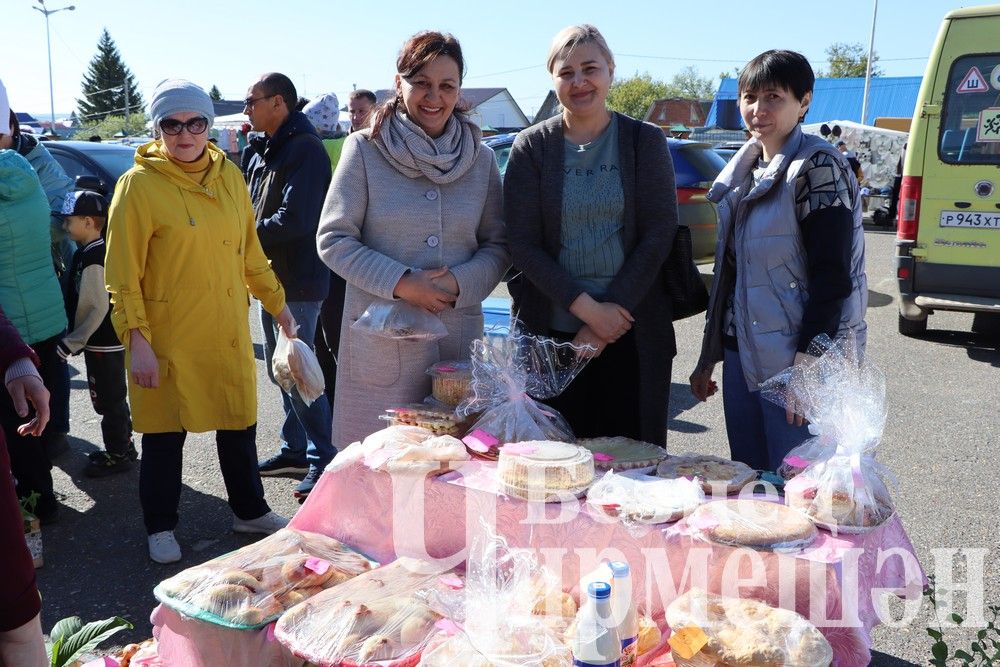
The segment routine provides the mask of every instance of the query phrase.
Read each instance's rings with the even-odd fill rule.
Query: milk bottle
[[[577,626],[572,645],[574,667],[621,667],[621,645],[611,607],[611,586],[604,582],[595,582],[588,585],[588,601],[582,605],[577,615]]]

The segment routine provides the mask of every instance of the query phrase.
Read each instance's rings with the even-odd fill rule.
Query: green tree
[[[829,66],[829,72],[818,71],[816,76],[824,76],[834,78],[857,77],[866,77],[868,54],[863,45],[859,43],[844,43],[838,42],[829,46],[825,51]],[[883,75],[882,69],[875,64],[879,59],[877,53],[873,53],[871,75],[874,77]]]
[[[107,140],[123,132],[126,136],[137,135],[147,134],[146,125],[148,118],[144,113],[132,113],[127,121],[123,114],[106,116],[102,119],[89,120],[81,124],[72,137],[78,140],[87,140],[90,136],[98,135]]]
[[[684,66],[671,80],[667,85],[667,91],[665,97],[700,100],[710,100],[714,98],[717,86],[711,78],[702,76],[699,70],[693,66]]]
[[[217,86],[213,84],[209,92],[209,97],[214,101],[218,101],[222,100],[222,95]]]
[[[124,115],[126,108],[131,112],[141,112],[144,107],[144,102],[138,90],[134,75],[124,63],[115,43],[105,27],[98,44],[98,52],[91,61],[82,82],[83,98],[77,100],[80,120],[85,122],[102,119],[112,114]]]
[[[667,96],[667,85],[662,81],[653,79],[648,72],[641,74],[637,74],[631,77],[617,80],[611,85],[607,100],[608,107],[613,110],[640,119],[644,117],[651,104],[656,100]]]

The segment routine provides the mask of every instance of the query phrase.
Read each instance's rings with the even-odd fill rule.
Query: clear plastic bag
[[[817,537],[817,530],[809,518],[796,510],[779,503],[755,499],[725,499],[706,503],[696,508],[676,529],[706,541],[732,546],[777,551],[798,551],[810,545]]]
[[[560,395],[590,360],[580,355],[582,347],[550,338],[519,333],[516,325],[507,337],[491,337],[487,340],[477,339],[472,344],[472,370],[471,395],[457,407],[458,414],[464,416],[482,413],[470,430],[480,430],[491,435],[502,443],[543,440],[574,441],[571,427],[556,410],[538,402]]]
[[[362,330],[388,339],[432,341],[441,339],[449,335],[446,327],[438,317],[426,310],[403,301],[392,301],[374,300],[362,315],[351,325],[351,329]]]
[[[294,386],[304,402],[309,405],[325,392],[325,377],[314,351],[308,344],[297,337],[290,339],[285,335],[284,330],[279,327],[279,331],[275,349],[272,359],[272,371],[276,381],[285,392],[290,394]]]
[[[415,665],[431,637],[436,631],[435,625],[443,616],[429,604],[439,590],[446,590],[457,578],[453,573],[446,577],[426,563],[406,558],[401,558],[385,566],[366,573],[337,588],[319,594],[284,613],[275,627],[275,637],[297,656],[321,667],[338,667],[378,665]]]
[[[453,625],[435,638],[419,663],[425,667],[511,667],[525,665],[539,667],[569,667],[573,661],[563,635],[577,612],[576,602],[560,589],[557,580],[539,564],[531,551],[511,548],[504,539],[486,528],[486,533],[475,541],[470,551],[464,589],[441,595],[440,602]]]
[[[427,471],[427,464],[458,464],[471,458],[463,443],[456,438],[446,435],[438,435],[425,428],[410,426],[391,426],[368,436],[361,444],[365,465],[372,469],[393,472],[405,472],[411,468],[415,472]]]
[[[161,582],[154,590],[155,596],[166,605],[188,616],[228,628],[247,629],[262,627],[296,604],[324,590],[337,586],[370,569],[373,565],[369,560],[337,541],[322,535],[285,528],[253,544],[189,569]]]
[[[829,667],[833,660],[832,646],[815,626],[796,612],[772,607],[756,600],[725,597],[694,588],[674,600],[666,609],[666,620],[671,629],[672,656],[678,667],[732,667],[744,665],[784,665],[788,667]],[[689,642],[680,642],[680,638],[688,638]]]
[[[887,484],[893,475],[874,458],[887,420],[885,375],[862,355],[853,334],[831,341],[827,336],[819,336],[810,346],[811,363],[795,365],[761,384],[762,395],[784,408],[790,404],[810,422],[809,431],[815,436],[790,452],[778,472],[791,481],[784,488],[786,503],[807,513],[817,524],[832,530],[859,532],[878,526],[892,516],[895,510]]]
[[[683,478],[671,479],[657,479],[653,478],[639,479],[609,472],[592,485],[587,493],[587,503],[602,513],[618,518],[625,526],[631,528],[642,525],[674,522],[688,514],[705,501],[705,494],[698,482]]]

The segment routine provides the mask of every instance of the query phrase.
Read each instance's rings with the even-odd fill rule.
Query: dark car
[[[694,261],[701,263],[713,262],[717,230],[717,214],[715,206],[705,198],[711,184],[726,163],[708,144],[685,140],[666,138],[674,166],[679,216],[679,224],[691,228]],[[484,138],[483,143],[494,150],[501,175],[504,176],[515,133]]]
[[[45,142],[46,148],[74,181],[79,189],[91,189],[101,192],[110,200],[119,177],[134,165],[135,147],[118,144],[77,141]]]

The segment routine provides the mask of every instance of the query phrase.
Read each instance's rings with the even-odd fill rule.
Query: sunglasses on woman
[[[159,125],[162,132],[168,135],[179,135],[185,128],[191,135],[196,135],[204,133],[208,127],[208,119],[204,117],[196,117],[185,122],[175,119],[170,118],[162,120]]]

